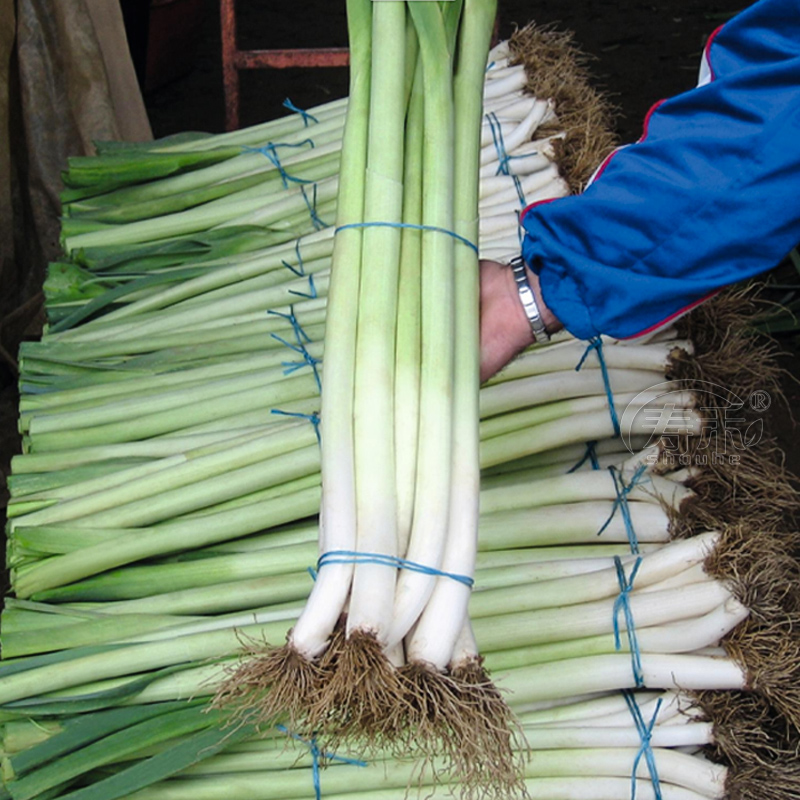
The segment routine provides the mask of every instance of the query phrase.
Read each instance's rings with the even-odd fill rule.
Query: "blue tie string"
[[[620,437],[621,433],[621,429],[614,402],[613,393],[607,368],[603,352],[603,344],[600,336],[596,336],[591,339],[578,364],[574,369],[579,372],[589,354],[592,350],[597,354],[606,393],[609,409],[614,431],[614,437]]]
[[[305,366],[311,366],[319,390],[321,393],[321,381],[318,366],[321,362],[309,353],[305,345],[312,341],[295,317],[293,306],[290,306],[290,313],[287,314],[273,310],[267,312],[287,320],[291,323],[296,340],[296,344],[292,344],[276,333],[270,333],[271,337],[302,357],[302,361],[294,362],[281,362],[284,368],[284,374],[288,375]]]
[[[314,226],[318,230],[329,227],[318,215],[316,210],[317,204],[317,184],[314,182],[312,192],[312,200],[310,201],[303,186],[300,187],[304,199]],[[309,181],[305,181],[305,183],[309,183]]]
[[[315,800],[321,800],[320,762],[323,759],[361,767],[366,767],[367,763],[359,760],[336,755],[332,753],[324,752],[319,748],[315,736],[308,740],[290,731],[283,725],[277,725],[276,728],[281,732],[286,734],[296,741],[308,747],[312,758],[312,777],[315,795]]]
[[[288,375],[293,373],[305,366],[310,366],[314,375],[319,391],[321,391],[321,382],[318,369],[318,365],[322,362],[310,355],[304,345],[294,345],[287,341],[277,334],[272,333],[271,337],[293,351],[301,355],[303,361],[289,362],[281,362],[284,369],[284,374]]]
[[[494,112],[491,112],[485,116],[489,124],[495,148],[498,158],[498,167],[496,175],[505,175],[512,178],[517,192],[521,207],[524,208],[527,204],[522,185],[518,176],[510,172],[509,163],[512,159],[528,157],[527,155],[517,156],[512,156],[507,152],[502,131],[502,126]]]
[[[508,164],[510,157],[506,150],[502,131],[502,127],[495,113],[491,112],[485,115],[490,127],[493,141],[498,158],[498,167],[496,175],[509,175]]]
[[[290,175],[281,164],[279,156],[277,152],[277,147],[288,147],[295,148],[304,146],[308,144],[313,149],[315,145],[311,139],[306,139],[299,143],[269,143],[259,148],[247,147],[242,148],[246,152],[259,153],[263,155],[273,164],[280,174],[285,189],[288,188],[289,182],[301,184],[311,183],[312,181],[299,178]]]
[[[591,464],[593,470],[600,470],[600,466],[596,451],[597,441],[590,441],[586,443],[586,449],[584,454],[576,464],[567,471],[567,475],[573,473],[580,469],[588,460]]]
[[[318,296],[312,273],[307,275],[309,287],[309,292],[307,293],[295,290],[288,290],[288,293],[291,294],[308,299],[316,299]]]
[[[308,127],[309,120],[318,123],[318,119],[309,112],[298,107],[288,98],[283,101],[282,105],[289,110],[302,116],[304,122],[304,126]]]
[[[635,630],[635,626],[630,601],[630,593],[633,589],[635,579],[642,561],[641,557],[636,558],[630,577],[626,577],[623,565],[619,556],[614,556],[614,560],[620,592],[614,603],[613,612],[614,640],[616,651],[621,650],[621,637],[619,619],[620,611],[624,614],[629,647],[636,688],[644,687],[644,679],[641,658],[641,654]]]
[[[347,550],[334,550],[321,554],[317,564],[317,571],[328,564],[375,564],[400,569],[405,569],[423,574],[439,577],[445,577],[456,581],[470,588],[474,585],[474,580],[469,576],[446,572],[401,558],[385,554],[360,552]]]
[[[455,232],[437,226],[427,225],[421,225],[409,223],[375,222],[364,222],[362,223],[350,223],[340,226],[335,229],[335,233],[348,229],[374,227],[384,227],[402,229],[410,229],[424,231],[432,231],[446,234],[465,244],[478,253],[478,247],[468,239]]]
[[[312,340],[303,329],[296,318],[293,306],[290,306],[290,313],[288,314],[274,310],[268,310],[268,314],[270,314],[287,320],[291,325],[297,341],[301,346],[303,342],[310,343]]]
[[[618,509],[622,515],[632,554],[640,553],[638,540],[632,520],[628,503],[628,495],[637,485],[641,483],[646,471],[646,464],[641,464],[633,475],[630,482],[626,484],[622,473],[613,465],[608,468],[613,480],[616,496],[609,516],[598,532],[598,536],[602,534],[611,522]]]
[[[644,756],[648,769],[656,800],[662,800],[662,794],[657,767],[651,744],[653,731],[662,703],[662,698],[658,699],[654,713],[649,723],[645,723],[641,710],[637,703],[633,691],[623,690],[623,696],[632,716],[641,740],[641,746],[634,760],[631,778],[631,800],[636,800],[636,775],[640,761]]]
[[[299,277],[305,276],[305,272],[304,265],[300,250],[300,239],[297,239],[295,243],[295,250],[298,264],[296,268],[284,260],[281,261],[282,265]]]
[[[318,443],[321,444],[320,429],[319,431],[320,419],[319,414],[315,413],[310,414],[306,414],[298,412],[291,412],[278,409],[271,409],[272,414],[287,416],[308,420],[313,425]]]

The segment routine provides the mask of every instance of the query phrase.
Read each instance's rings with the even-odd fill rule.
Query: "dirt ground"
[[[509,36],[516,27],[532,21],[572,31],[576,42],[593,60],[591,66],[597,84],[619,110],[616,128],[621,143],[637,139],[645,113],[654,102],[693,87],[705,38],[733,13],[749,4],[746,0],[663,0],[659,3],[624,0],[499,0],[498,28],[501,39]],[[222,131],[224,123],[218,0],[204,0],[206,14],[190,70],[185,76],[145,96],[155,136],[189,130]],[[309,0],[279,4],[272,0],[237,0],[241,47],[260,48],[346,46],[346,25],[343,0]],[[242,125],[252,124],[286,113],[281,104],[287,96],[300,107],[309,107],[347,93],[346,69],[254,71],[242,74]],[[13,376],[0,362],[0,519],[2,523],[3,480],[11,454],[18,447]],[[797,428],[791,427],[788,410],[775,404],[770,414],[773,430],[781,431],[780,440],[789,457],[789,467],[800,474],[800,449],[796,445]],[[797,383],[786,380],[785,391],[792,407],[800,400]],[[787,354],[784,365],[796,375],[800,374],[796,349]]]

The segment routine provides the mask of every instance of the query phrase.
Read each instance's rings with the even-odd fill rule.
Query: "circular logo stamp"
[[[748,399],[749,404],[752,410],[758,412],[764,412],[771,406],[771,398],[768,392],[764,390],[755,390],[750,395]]]

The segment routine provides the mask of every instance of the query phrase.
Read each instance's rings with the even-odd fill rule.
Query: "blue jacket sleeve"
[[[602,333],[625,339],[650,331],[675,318],[722,287],[773,267],[800,239],[800,0],[761,0],[720,28],[708,41],[698,87],[657,105],[649,113],[641,140],[612,154],[583,194],[533,206],[523,212],[523,257],[539,276],[545,302],[570,332],[583,339]]]

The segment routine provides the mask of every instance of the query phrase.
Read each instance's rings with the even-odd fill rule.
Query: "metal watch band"
[[[526,273],[525,261],[521,256],[517,256],[508,263],[512,271],[522,306],[529,321],[534,338],[537,343],[547,343],[550,339],[550,335],[547,331]]]

